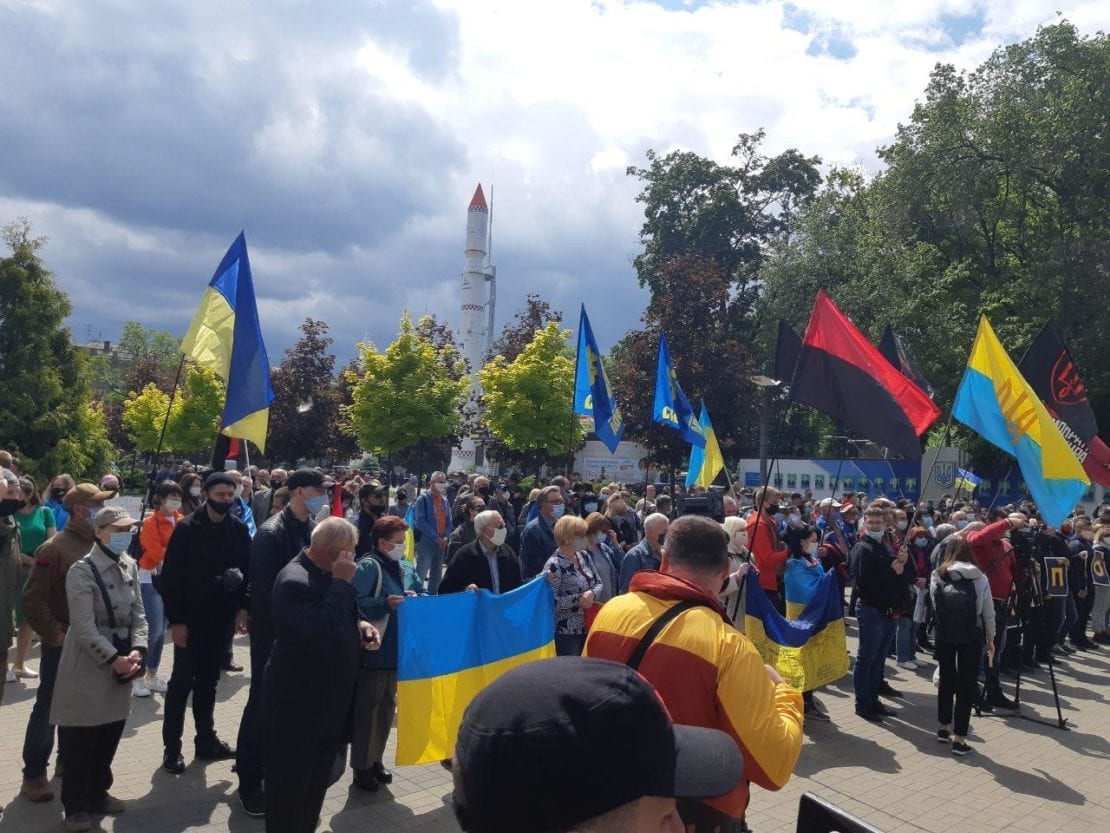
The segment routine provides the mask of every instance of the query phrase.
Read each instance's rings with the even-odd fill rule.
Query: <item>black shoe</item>
[[[204,744],[197,744],[195,751],[195,757],[202,760],[209,761],[217,761],[234,759],[236,755],[236,751],[225,742],[216,737],[211,742]]]
[[[927,639],[920,639],[917,643],[918,646],[922,651],[931,652],[935,650],[935,645]]]
[[[952,754],[955,756],[965,756],[969,754],[972,749],[963,741],[954,741],[952,744]]]
[[[804,714],[806,718],[820,722],[830,722],[831,718],[827,713],[823,711],[817,706],[811,703],[806,703],[804,707]]]
[[[986,698],[985,703],[994,708],[999,708],[1009,710],[1013,710],[1017,708],[1016,703],[1005,696],[1001,691],[989,693]]]
[[[875,707],[875,712],[881,716],[888,717],[892,717],[897,715],[898,711],[892,709],[879,702]]]
[[[164,754],[163,761],[163,769],[175,775],[184,773],[186,768],[184,759],[180,751],[170,750],[167,749]]]
[[[856,715],[872,723],[879,724],[883,723],[882,715],[875,711],[868,711],[857,708],[855,712]]]
[[[1084,650],[1093,651],[1102,651],[1102,646],[1090,640],[1085,640],[1080,643],[1078,647]]]
[[[1067,655],[1072,655],[1076,653],[1077,649],[1062,643],[1058,643],[1057,647],[1061,652]]]
[[[881,684],[878,690],[878,695],[890,698],[900,698],[904,696],[903,693],[893,688],[884,680]]]
[[[371,770],[374,778],[381,784],[386,785],[391,784],[393,780],[393,773],[385,768],[381,763],[376,763],[372,765]]]
[[[380,784],[378,780],[371,769],[353,769],[353,782],[356,786],[365,791],[374,792],[378,791]]]
[[[266,816],[265,805],[265,793],[261,790],[252,793],[246,794],[240,790],[239,793],[240,802],[245,813],[252,818],[262,818]]]
[[[1042,669],[1042,665],[1035,660],[1027,660],[1023,659],[1021,663],[1021,668],[1026,671],[1035,672]]]
[[[221,665],[221,671],[236,673],[244,671],[244,667],[233,662],[229,662],[229,663]]]
[[[936,738],[938,743],[949,743],[951,739],[951,732],[947,729],[941,728],[937,730]]]
[[[449,772],[453,771],[453,760],[449,758],[441,761],[440,762],[441,767]]]

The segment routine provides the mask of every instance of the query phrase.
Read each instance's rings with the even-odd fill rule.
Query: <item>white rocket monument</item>
[[[490,238],[490,212],[480,183],[475,191],[467,212],[466,239],[466,268],[462,276],[461,313],[458,333],[462,356],[469,363],[471,387],[468,409],[475,410],[481,393],[477,375],[492,344],[496,288],[495,267],[489,263]],[[461,438],[459,447],[453,448],[449,471],[468,471],[475,468],[485,469],[484,460],[477,459],[477,443],[472,436]]]

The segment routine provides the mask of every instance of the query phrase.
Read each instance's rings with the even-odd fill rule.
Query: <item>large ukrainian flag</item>
[[[982,316],[966,370],[956,396],[952,415],[1002,450],[1015,456],[1033,499],[1045,521],[1053,526],[1059,526],[1086,492],[1091,481],[1039,398],[1014,364],[999,341],[986,316]]]
[[[775,667],[784,680],[797,690],[809,691],[843,677],[849,669],[841,592],[834,573],[827,571],[810,601],[797,619],[787,621],[771,604],[758,581],[746,580],[745,632],[766,663]]]
[[[269,407],[274,398],[270,377],[270,366],[261,332],[245,236],[242,231],[224,256],[207,288],[181,347],[182,351],[198,363],[208,367],[227,383],[224,411],[220,431],[227,436],[248,440],[264,451],[268,426]]]
[[[422,764],[451,758],[464,711],[476,694],[499,676],[522,664],[555,656],[554,636],[555,624],[554,594],[543,575],[516,590],[497,596],[485,590],[407,599],[398,609],[395,624],[399,628],[397,741],[396,760],[398,765]]]

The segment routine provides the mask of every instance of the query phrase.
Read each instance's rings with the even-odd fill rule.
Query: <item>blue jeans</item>
[[[915,637],[914,624],[911,616],[903,616],[896,620],[896,647],[897,659],[898,663],[915,660]]]
[[[872,606],[860,603],[857,607],[858,645],[853,679],[857,711],[872,713],[878,704],[878,696],[884,664],[896,631],[896,620],[883,614]]]
[[[39,682],[34,703],[27,726],[23,750],[24,767],[23,774],[25,778],[38,778],[46,775],[47,766],[54,746],[54,728],[49,719],[52,699],[62,648],[50,647],[43,644],[39,670]]]
[[[144,661],[144,669],[154,673],[159,667],[163,649],[167,624],[164,609],[164,605],[160,595],[153,584],[140,584],[141,595],[148,626],[148,648]]]
[[[442,576],[444,556],[444,550],[440,549],[435,539],[424,535],[416,545],[416,568],[418,573],[426,583],[428,595],[434,595],[438,593],[438,589]]]
[[[1064,605],[1064,618],[1057,636],[1057,642],[1062,645],[1065,638],[1076,622],[1078,618],[1078,613],[1075,599],[1071,592],[1063,599]]]

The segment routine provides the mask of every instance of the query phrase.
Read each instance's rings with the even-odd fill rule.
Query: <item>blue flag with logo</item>
[[[609,449],[611,453],[615,452],[623,434],[624,427],[622,418],[605,371],[595,337],[583,304],[581,308],[576,363],[574,413],[585,416],[593,416],[595,431],[598,437]]]
[[[680,431],[685,441],[704,449],[706,442],[703,431],[689,401],[678,383],[664,333],[661,333],[659,347],[653,417],[655,421]]]

